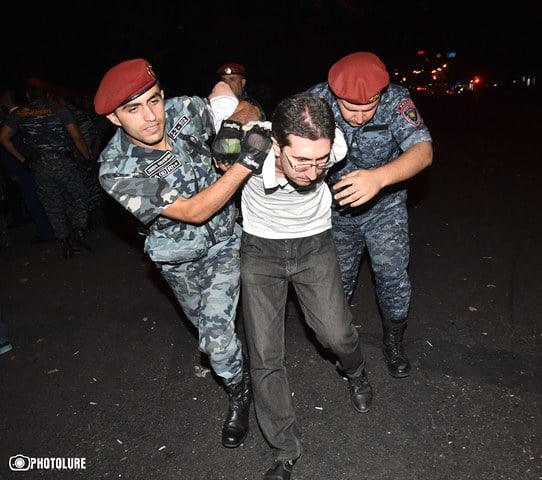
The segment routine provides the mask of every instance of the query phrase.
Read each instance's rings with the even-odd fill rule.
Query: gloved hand
[[[222,123],[222,125],[215,137],[212,144],[212,153],[217,163],[228,166],[233,164],[237,159],[241,151],[241,142],[246,132],[242,128],[242,124],[238,122],[225,119]]]
[[[271,133],[272,131],[259,125],[254,125],[251,129],[247,131],[241,142],[241,153],[238,157],[237,162],[248,168],[257,174],[261,173],[264,162],[272,146]]]

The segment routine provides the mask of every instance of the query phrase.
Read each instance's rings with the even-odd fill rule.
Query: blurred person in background
[[[5,176],[7,182],[11,182],[13,189],[7,188],[7,195],[11,194],[21,201],[25,210],[25,213],[29,216],[37,230],[37,237],[31,241],[34,243],[39,243],[53,241],[55,238],[53,230],[46,213],[37,193],[37,188],[33,174],[29,168],[23,164],[13,155],[0,144],[0,168]],[[8,115],[20,108],[24,101],[18,98],[17,92],[14,87],[7,86],[0,89],[1,124],[4,124]],[[12,141],[19,152],[23,152],[25,156],[28,156],[28,151],[24,143],[22,136],[19,134],[12,137]]]
[[[253,96],[248,93],[247,88],[246,69],[244,65],[237,63],[227,63],[220,66],[217,70],[217,74],[221,80],[229,84],[232,90],[239,100],[247,101],[258,107],[261,113],[259,120],[263,121],[266,120],[266,115],[262,106]]]
[[[245,66],[239,63],[232,62],[221,65],[216,72],[220,80],[228,84],[239,100],[246,101],[257,107],[260,111],[260,121],[266,121],[266,115],[263,108],[259,102],[249,94],[246,87],[247,83]],[[234,196],[234,200],[236,204],[238,211],[237,219],[238,223],[242,224],[242,215],[240,203],[241,201],[241,190],[238,190]]]
[[[104,118],[97,115],[94,111],[93,107],[86,102],[87,97],[76,92],[61,88],[54,88],[50,94],[51,99],[66,107],[70,110],[76,121],[90,153],[90,157],[87,161],[76,148],[74,149],[88,193],[89,224],[100,224],[103,220],[103,209],[107,196],[99,184],[98,175],[98,167],[97,158],[103,148],[112,135],[112,131],[107,139],[102,138],[104,130],[101,126],[100,119]]]
[[[30,78],[27,84],[28,103],[11,112],[0,130],[0,142],[4,148],[24,165],[32,170],[36,182],[38,195],[44,207],[56,237],[62,245],[62,253],[65,258],[70,258],[82,248],[92,251],[84,238],[87,232],[89,211],[88,206],[88,193],[82,174],[81,167],[75,156],[74,145],[86,161],[90,161],[90,153],[77,123],[69,109],[47,98],[49,87],[42,79]],[[20,132],[28,152],[20,152],[12,139]]]

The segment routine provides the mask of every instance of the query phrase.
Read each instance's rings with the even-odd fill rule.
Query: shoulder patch
[[[185,115],[179,119],[173,127],[168,134],[171,138],[175,139],[186,125],[190,123],[190,119]]]
[[[398,111],[404,119],[408,123],[417,127],[421,125],[422,121],[421,117],[412,99],[408,99],[401,101],[398,107]]]

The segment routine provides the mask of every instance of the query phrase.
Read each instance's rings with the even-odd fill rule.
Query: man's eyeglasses
[[[322,159],[317,162],[313,162],[299,161],[294,164],[288,156],[284,151],[282,151],[290,166],[293,170],[299,173],[305,172],[314,167],[317,171],[321,172],[330,168],[335,164],[335,158],[332,150],[327,157]]]

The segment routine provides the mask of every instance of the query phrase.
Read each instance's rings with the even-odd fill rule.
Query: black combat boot
[[[242,380],[238,383],[227,387],[230,403],[227,417],[224,424],[222,432],[222,443],[224,447],[231,448],[236,448],[243,442],[248,434],[249,426],[249,422],[250,406],[252,398],[250,375],[248,369],[244,369]]]
[[[394,322],[386,322],[383,328],[383,354],[386,361],[388,370],[390,375],[397,378],[400,378],[408,376],[411,368],[410,363],[404,351],[403,342],[404,331],[405,331],[407,324],[405,320],[403,322],[394,324]]]
[[[357,412],[362,413],[368,412],[372,403],[373,393],[372,388],[368,380],[366,373],[364,368],[361,374],[354,377],[349,377],[348,381],[351,401],[354,408]]]

